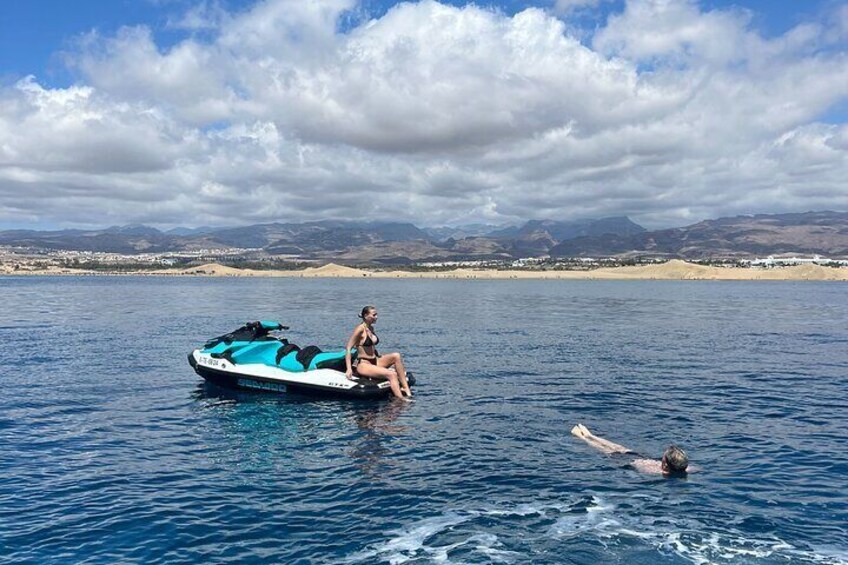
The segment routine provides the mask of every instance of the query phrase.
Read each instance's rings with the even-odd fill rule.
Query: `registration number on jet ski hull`
[[[198,357],[198,362],[201,364],[212,367],[216,367],[220,364],[219,360],[203,356]]]

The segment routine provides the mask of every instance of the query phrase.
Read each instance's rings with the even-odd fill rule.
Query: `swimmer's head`
[[[681,475],[686,473],[689,461],[686,453],[680,448],[675,445],[670,445],[663,454],[661,463],[663,474],[670,475]]]

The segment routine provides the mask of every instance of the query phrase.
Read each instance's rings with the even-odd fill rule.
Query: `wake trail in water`
[[[341,563],[388,563],[394,565],[409,563],[521,563],[562,562],[562,555],[593,548],[603,551],[600,555],[618,554],[620,561],[638,563],[678,562],[680,558],[697,565],[717,563],[791,563],[829,565],[848,565],[848,551],[837,548],[797,547],[775,536],[757,537],[739,530],[712,528],[696,520],[644,516],[630,509],[624,510],[609,499],[598,495],[590,495],[570,503],[554,504],[527,504],[497,508],[450,510],[442,514],[420,520],[400,529],[387,532],[387,538],[345,558]]]

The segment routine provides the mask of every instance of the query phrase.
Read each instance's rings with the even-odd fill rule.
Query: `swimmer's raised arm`
[[[571,433],[587,442],[590,445],[608,454],[621,453],[631,453],[632,451],[626,447],[594,435],[583,425],[579,423],[572,428]]]

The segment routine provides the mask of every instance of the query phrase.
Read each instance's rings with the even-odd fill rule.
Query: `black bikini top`
[[[376,346],[379,342],[379,338],[376,334],[371,331],[366,327],[366,336],[365,340],[361,343],[362,346],[367,347]],[[371,339],[373,334],[373,340]]]

